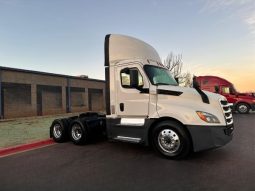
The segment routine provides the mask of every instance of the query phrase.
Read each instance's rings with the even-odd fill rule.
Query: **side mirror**
[[[179,83],[179,79],[180,78],[176,77],[174,78],[177,83],[178,85]]]
[[[130,71],[130,85],[133,89],[134,88],[138,89],[139,85],[139,79],[138,75],[139,77],[138,70],[132,69]]]
[[[219,86],[215,86],[215,93],[219,93]]]
[[[193,88],[198,89],[200,89],[199,83],[197,82],[196,77],[195,75],[193,78]]]

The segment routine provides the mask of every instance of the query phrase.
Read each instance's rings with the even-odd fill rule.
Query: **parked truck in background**
[[[221,95],[225,96],[228,101],[228,102],[233,104],[233,109],[237,111],[242,114],[249,113],[250,109],[251,110],[255,111],[255,94],[253,93],[243,93],[237,92],[233,84],[227,80],[216,76],[199,76],[195,78],[201,89],[204,90],[221,94]]]
[[[177,83],[166,68],[162,64],[159,56],[155,49],[148,44],[140,40],[130,37],[122,35],[107,35],[105,39],[105,49],[106,115],[98,113],[85,113],[74,117],[58,119],[54,120],[50,128],[50,136],[57,142],[63,142],[69,139],[76,144],[84,144],[99,136],[105,136],[110,140],[122,141],[147,145],[151,145],[157,152],[166,157],[172,159],[177,159],[185,157],[192,151],[200,151],[222,146],[228,143],[232,138],[232,133],[234,128],[231,110],[225,97],[214,93],[201,91],[198,87],[192,88],[179,87]]]

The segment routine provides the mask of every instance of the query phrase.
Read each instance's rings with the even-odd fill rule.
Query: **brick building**
[[[79,77],[63,75],[41,72],[19,69],[0,67],[0,117],[5,119],[10,118],[31,116],[35,116],[57,114],[71,112],[100,111],[104,112],[105,108],[104,100],[105,88],[105,82],[102,80],[91,79],[84,77]]]

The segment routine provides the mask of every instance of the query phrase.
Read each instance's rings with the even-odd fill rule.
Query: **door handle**
[[[120,103],[119,105],[120,107],[120,111],[123,112],[124,110],[124,103]]]

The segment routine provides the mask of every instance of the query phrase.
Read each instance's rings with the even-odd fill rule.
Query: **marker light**
[[[212,114],[206,112],[198,111],[196,112],[197,114],[200,118],[202,120],[208,123],[220,123],[220,122],[217,117]]]

